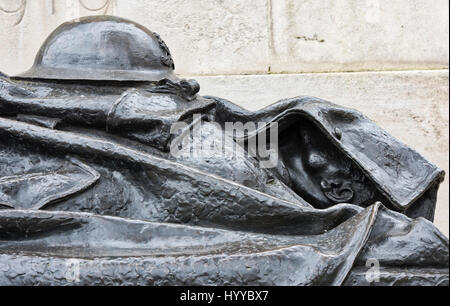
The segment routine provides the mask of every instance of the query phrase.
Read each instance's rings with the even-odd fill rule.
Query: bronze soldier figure
[[[158,35],[135,23],[116,17],[98,16],[83,18],[63,24],[50,35],[37,54],[33,67],[22,75],[10,77],[0,73],[0,285],[73,284],[65,275],[67,261],[75,259],[80,268],[76,284],[195,285],[368,285],[366,263],[375,259],[382,269],[375,284],[448,285],[448,239],[432,225],[438,188],[445,173],[413,150],[401,143],[360,113],[314,97],[299,97],[280,101],[257,112],[247,111],[224,99],[198,95],[200,87],[196,81],[180,79],[174,74],[174,64],[168,48]],[[262,156],[251,152],[251,144],[262,143],[276,125],[277,157],[272,167],[261,167]],[[258,123],[257,128],[237,136],[225,133],[228,123]],[[199,127],[201,131],[198,138],[192,131]],[[185,130],[173,128],[181,123]]]

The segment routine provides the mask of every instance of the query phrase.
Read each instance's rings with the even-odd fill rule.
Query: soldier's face
[[[374,200],[376,189],[373,185],[356,166],[333,145],[318,128],[311,123],[307,122],[302,123],[292,126],[282,135],[280,150],[283,161],[288,170],[292,187],[294,191],[314,206],[320,208],[325,208],[340,203],[350,203],[362,206],[371,204]]]

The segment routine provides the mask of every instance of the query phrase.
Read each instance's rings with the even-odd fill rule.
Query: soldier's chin
[[[335,204],[344,203],[351,203],[351,202],[353,198],[354,194],[353,190],[349,188],[346,188],[342,190],[338,190],[332,189],[334,190],[328,190],[323,192],[326,197],[332,202]]]
[[[320,209],[325,209],[337,204],[329,199],[325,194],[325,193],[320,190],[312,190],[312,188],[304,189],[305,188],[301,188],[296,190],[296,193],[310,204],[315,208]]]
[[[373,188],[366,186],[356,186],[350,185],[327,189],[311,184],[302,184],[300,187],[298,183],[294,188],[296,193],[314,207],[320,209],[325,209],[338,204],[351,204],[364,207],[377,201],[374,196]]]

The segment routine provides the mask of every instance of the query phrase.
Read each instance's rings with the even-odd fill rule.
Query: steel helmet
[[[53,31],[43,44],[36,56],[35,61],[31,69],[15,77],[21,79],[88,80],[136,81],[158,81],[164,79],[177,80],[174,74],[174,64],[169,49],[157,34],[134,22],[121,18],[110,16],[91,16],[77,19],[63,24]]]

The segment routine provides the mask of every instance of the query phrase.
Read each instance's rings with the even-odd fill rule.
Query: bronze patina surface
[[[445,174],[414,150],[401,143],[359,112],[313,97],[298,97],[280,101],[257,112],[250,112],[224,99],[198,95],[200,86],[196,81],[176,78],[170,51],[158,35],[132,22],[115,17],[104,16],[84,18],[64,24],[52,33],[39,51],[34,66],[27,72],[14,78],[0,73],[0,285],[353,285],[448,285],[449,241],[433,224],[437,192]],[[272,167],[260,166],[264,156],[252,153],[249,145],[268,136],[276,125],[278,157]],[[240,136],[224,134],[228,123],[262,123],[256,129]],[[366,277],[374,262],[380,272]],[[210,146],[216,139],[223,139],[222,146]],[[189,132],[200,125],[200,136]],[[178,123],[186,127],[184,132],[174,128]],[[177,147],[179,140],[190,145]]]

